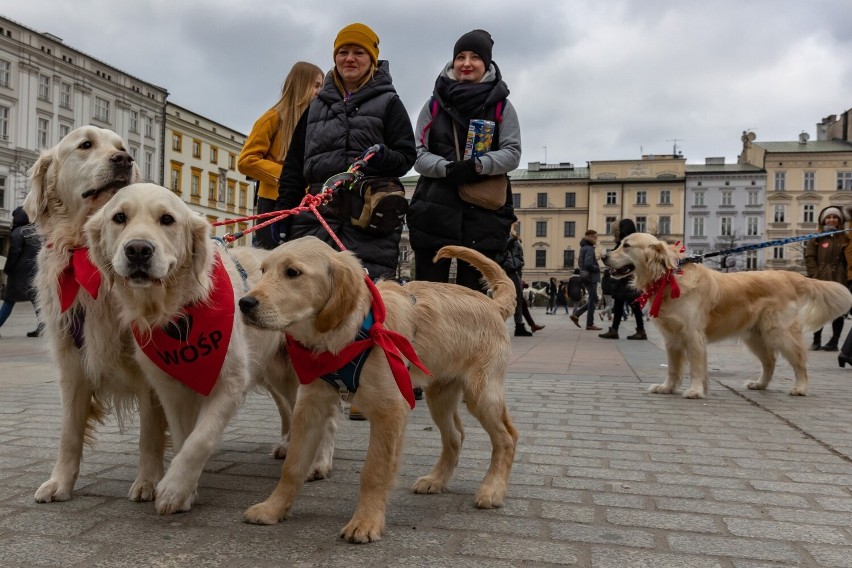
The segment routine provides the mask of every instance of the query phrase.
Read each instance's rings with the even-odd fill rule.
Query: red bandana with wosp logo
[[[410,375],[404,361],[403,357],[418,367],[426,374],[431,375],[420,361],[408,339],[396,332],[385,329],[384,324],[386,313],[385,307],[377,288],[367,276],[366,282],[371,294],[372,302],[371,308],[374,320],[369,330],[369,338],[351,343],[337,354],[326,352],[317,353],[309,349],[287,335],[287,349],[292,363],[301,384],[309,384],[321,376],[334,372],[340,369],[369,347],[376,345],[382,348],[399,389],[412,409],[416,406]]]
[[[61,313],[65,312],[73,303],[81,287],[86,290],[93,299],[97,299],[101,280],[101,274],[97,267],[90,260],[88,254],[88,248],[79,248],[71,250],[71,258],[68,265],[59,277],[59,290]]]
[[[224,362],[232,332],[235,307],[233,288],[228,274],[219,255],[216,255],[210,296],[206,300],[185,306],[180,314],[166,326],[152,330],[150,337],[141,333],[134,327],[133,335],[144,354],[163,371],[199,394],[207,396],[214,387]]]

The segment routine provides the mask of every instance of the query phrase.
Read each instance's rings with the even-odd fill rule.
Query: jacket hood
[[[19,206],[13,210],[12,215],[12,228],[23,226],[29,224],[29,220],[27,215],[23,208]]]

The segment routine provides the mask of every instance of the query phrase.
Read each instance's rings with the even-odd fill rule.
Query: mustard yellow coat
[[[277,160],[281,145],[281,141],[278,132],[280,125],[280,119],[278,113],[275,109],[270,109],[255,122],[239,156],[237,164],[238,170],[243,174],[260,181],[258,192],[259,197],[275,200],[278,198],[278,181],[282,168],[282,162]]]

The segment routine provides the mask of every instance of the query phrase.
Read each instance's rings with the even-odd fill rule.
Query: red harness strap
[[[674,299],[680,297],[680,290],[675,275],[677,271],[675,269],[671,269],[662,277],[650,285],[636,300],[642,309],[649,299],[653,296],[653,301],[649,313],[649,317],[658,317],[663,298],[663,294],[666,286],[671,286],[671,292],[670,297]]]
[[[61,313],[65,312],[73,303],[81,286],[93,299],[97,299],[102,277],[98,269],[90,260],[88,254],[88,248],[83,247],[71,250],[71,259],[59,278],[59,289]]]
[[[403,357],[415,365],[428,375],[431,375],[420,360],[407,338],[398,333],[384,328],[386,313],[385,307],[377,289],[369,277],[364,277],[372,297],[371,308],[374,320],[369,332],[369,338],[352,343],[336,354],[328,352],[314,352],[287,335],[288,353],[301,384],[309,384],[321,376],[337,371],[370,346],[377,345],[383,350],[398,387],[411,408],[415,408],[415,400],[410,375],[404,361]]]

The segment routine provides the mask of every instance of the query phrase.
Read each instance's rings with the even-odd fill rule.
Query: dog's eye
[[[622,248],[630,248],[630,247],[629,243],[623,243],[622,246]]]
[[[297,277],[302,273],[294,268],[291,267],[286,269],[285,273],[286,277],[291,278],[295,278]]]
[[[80,149],[89,149],[93,147],[93,145],[91,141],[86,140],[81,143],[78,147]]]
[[[171,215],[167,214],[163,214],[160,219],[160,223],[163,225],[167,226],[172,225],[175,221],[174,217]]]
[[[120,212],[113,215],[112,220],[114,222],[118,224],[125,224],[127,220],[127,218],[125,214],[121,212]]]

